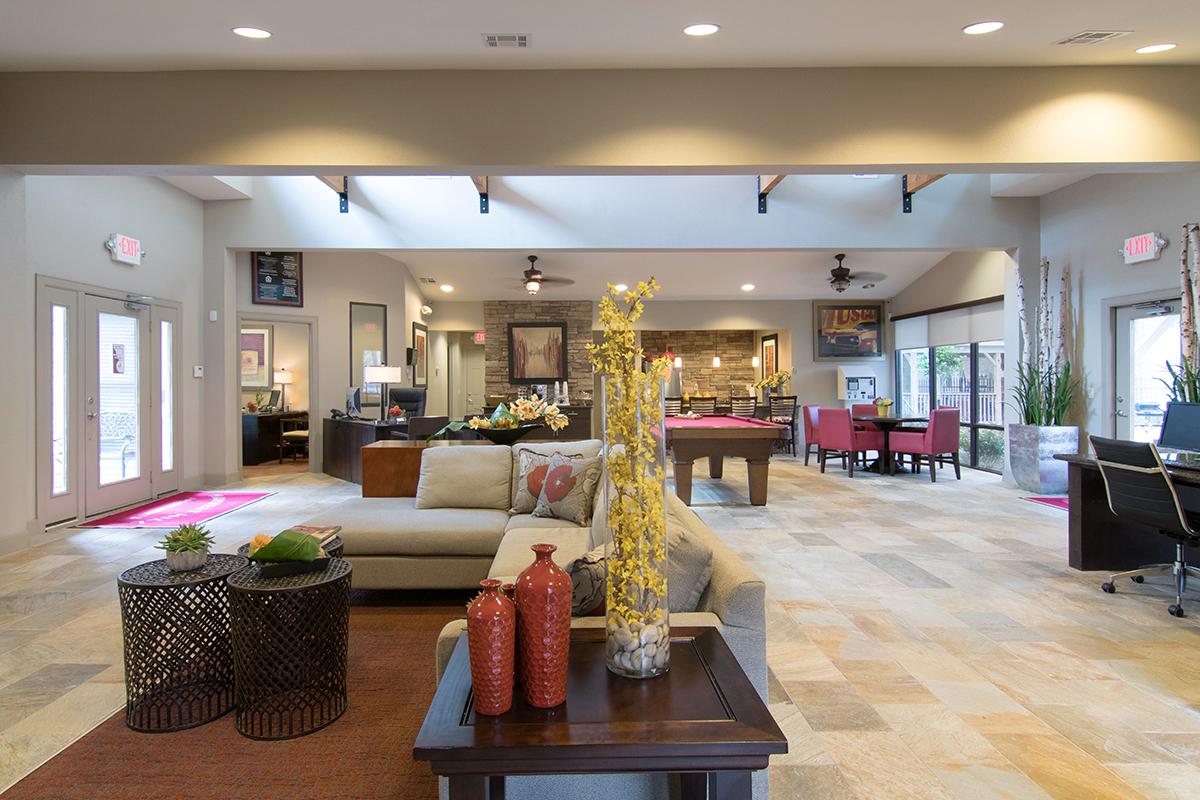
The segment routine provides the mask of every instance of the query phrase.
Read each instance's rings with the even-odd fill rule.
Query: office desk
[[[407,431],[407,423],[380,423],[370,420],[353,420],[345,417],[337,419],[327,418],[323,419],[323,462],[322,466],[324,473],[343,480],[362,484],[361,448],[376,441],[390,439],[392,431]]]
[[[423,452],[431,447],[478,446],[495,446],[487,440],[440,440],[428,441],[423,440],[381,440],[364,446],[361,450],[362,474],[362,497],[415,497]]]
[[[251,466],[275,460],[279,457],[279,445],[283,420],[300,419],[308,418],[308,411],[295,411],[258,414],[254,413],[242,413],[242,465]]]
[[[1071,567],[1082,570],[1122,571],[1146,564],[1174,562],[1176,542],[1147,526],[1117,518],[1110,510],[1102,476],[1095,459],[1077,455],[1059,455],[1055,457],[1068,463],[1069,530],[1068,539],[1068,562]],[[1200,470],[1169,468],[1169,472],[1175,482],[1181,502],[1187,512],[1200,514]]]

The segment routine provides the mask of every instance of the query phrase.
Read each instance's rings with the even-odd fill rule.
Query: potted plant
[[[1200,235],[1200,223],[1189,223],[1183,226],[1181,264],[1181,360],[1179,365],[1166,364],[1171,379],[1164,382],[1170,394],[1170,402],[1200,403],[1200,326]]]
[[[167,533],[156,547],[164,551],[168,569],[179,572],[199,569],[206,564],[209,553],[209,549],[213,542],[213,536],[200,524],[184,524]]]
[[[1050,308],[1049,283],[1050,260],[1042,258],[1040,268],[1040,294],[1037,312],[1037,350],[1033,350],[1033,336],[1029,325],[1023,282],[1018,272],[1017,291],[1022,346],[1021,359],[1017,366],[1017,384],[1014,391],[1015,406],[1022,421],[1009,425],[1009,451],[1012,476],[1020,488],[1040,495],[1065,494],[1067,490],[1067,464],[1054,456],[1061,454],[1073,454],[1079,451],[1079,428],[1066,423],[1080,382],[1066,356],[1070,307],[1070,268],[1064,268],[1061,280],[1057,325]]]

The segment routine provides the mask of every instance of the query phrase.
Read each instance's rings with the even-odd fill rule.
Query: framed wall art
[[[813,308],[814,332],[814,360],[825,362],[874,360],[883,359],[885,353],[884,328],[884,301],[814,301]]]
[[[508,324],[509,379],[512,384],[534,385],[567,379],[567,322],[517,322]]]
[[[259,304],[296,307],[303,307],[302,252],[267,251],[251,252],[251,275],[252,303]]]
[[[417,322],[412,322],[412,343],[413,349],[412,359],[413,377],[413,386],[417,388],[427,387],[428,381],[428,343],[427,326]]]
[[[271,389],[273,384],[272,346],[273,330],[271,326],[256,327],[243,327],[240,332],[240,386],[244,389]]]
[[[778,334],[770,334],[761,337],[760,344],[760,364],[761,374],[760,378],[766,378],[778,371]]]

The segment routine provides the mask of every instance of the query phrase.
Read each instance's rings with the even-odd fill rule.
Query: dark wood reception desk
[[[407,431],[407,422],[391,424],[345,418],[334,419],[326,417],[323,421],[323,468],[324,473],[343,480],[362,484],[361,448],[374,442],[389,439],[393,431]]]
[[[1076,455],[1058,455],[1058,459],[1068,462],[1069,532],[1069,565],[1075,569],[1117,571],[1135,568],[1144,564],[1173,562],[1175,555],[1175,544],[1173,540],[1144,525],[1117,518],[1110,509],[1103,479],[1095,459]],[[1171,468],[1169,472],[1174,480],[1182,503],[1186,511],[1200,514],[1200,470]]]

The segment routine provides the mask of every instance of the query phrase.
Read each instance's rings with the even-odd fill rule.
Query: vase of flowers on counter
[[[600,304],[600,320],[604,331],[601,343],[588,346],[591,362],[602,378],[605,466],[610,480],[605,481],[605,501],[611,545],[606,557],[606,663],[610,672],[629,678],[651,678],[669,671],[670,637],[667,574],[666,508],[665,502],[664,379],[672,363],[664,358],[652,361],[648,372],[641,369],[641,350],[635,345],[634,324],[658,286],[652,278],[624,294],[611,286]]]
[[[429,437],[429,441],[449,431],[459,431],[468,427],[493,443],[510,445],[537,428],[545,426],[555,434],[569,425],[569,418],[554,404],[541,399],[536,393],[526,398],[518,398],[510,404],[500,402],[489,417],[475,416],[466,421],[454,421]]]
[[[781,370],[766,376],[761,380],[754,384],[755,387],[763,391],[763,401],[768,402],[773,394],[781,395],[791,379],[793,373],[789,370]]]

